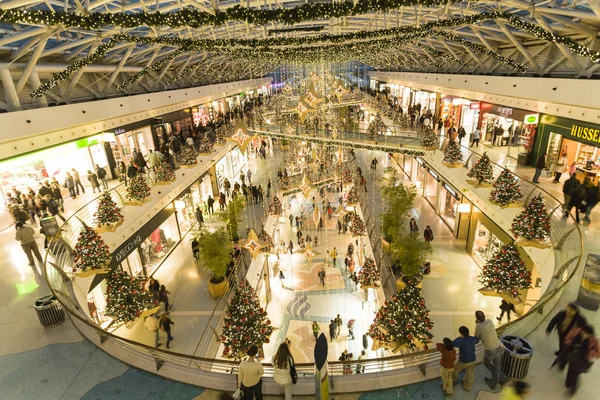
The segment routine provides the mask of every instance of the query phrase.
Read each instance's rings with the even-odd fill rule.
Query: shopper
[[[204,220],[202,211],[198,205],[195,212],[195,217],[200,227],[204,224]]]
[[[576,190],[579,185],[579,182],[576,177],[575,174],[571,174],[569,178],[563,185],[563,190],[564,200],[563,209],[565,210],[567,209],[571,199],[571,196],[574,190]]]
[[[87,178],[93,190],[94,195],[95,194],[97,189],[101,192],[103,191],[100,187],[97,176],[96,174],[89,170],[87,172]]]
[[[508,322],[512,321],[511,320],[511,312],[516,312],[514,304],[508,302],[503,299],[500,306],[499,307],[501,311],[501,313],[499,317],[497,317],[497,321],[501,322],[504,315],[506,312]]]
[[[298,245],[300,245],[300,241],[303,235],[302,231],[299,229],[298,229],[296,234],[298,243]]]
[[[329,329],[330,341],[333,341],[336,337],[336,327],[334,319],[330,320]]]
[[[238,373],[238,387],[242,389],[244,397],[244,400],[263,400],[262,389],[262,377],[264,374],[263,366],[257,356],[258,352],[258,347],[253,344],[247,352],[247,359],[240,363]]]
[[[434,237],[433,232],[429,225],[427,225],[424,231],[424,239],[426,246],[427,249],[431,248],[431,242],[433,241]]]
[[[357,374],[362,373],[364,373],[365,369],[364,359],[365,361],[367,358],[367,356],[365,350],[362,350],[360,355],[358,357],[358,361],[359,361],[356,365],[356,372]]]
[[[296,368],[292,369],[294,365],[294,360],[290,350],[290,346],[285,342],[280,344],[276,353],[272,360],[273,368],[273,379],[283,389],[285,396],[285,400],[289,400],[292,399],[293,384],[292,375]]]
[[[443,343],[437,343],[436,346],[439,351],[440,351],[441,355],[440,363],[441,369],[442,389],[447,396],[452,396],[453,392],[453,378],[454,364],[456,360],[456,352],[454,348],[454,345],[451,339],[446,337],[443,339]]]
[[[575,208],[575,212],[576,222],[579,223],[580,221],[580,211],[584,200],[586,196],[586,191],[585,187],[578,182],[575,188],[571,194],[571,197],[566,209],[563,217],[567,219],[570,212],[573,207]]]
[[[103,167],[102,169],[97,163],[96,165],[96,174],[98,178],[102,184],[105,190],[108,190],[108,184],[106,178],[107,174]],[[141,172],[143,172],[143,169],[141,169]]]
[[[476,127],[472,133],[471,136],[472,142],[470,147],[477,147],[478,149],[480,138],[480,129]]]
[[[585,204],[586,208],[586,212],[584,218],[583,217],[584,222],[589,223],[591,222],[590,215],[592,210],[598,203],[600,195],[600,191],[598,185],[593,183],[592,182],[589,177],[585,178],[584,186],[586,191]]]
[[[293,246],[294,248],[293,243],[291,239],[288,244],[288,247],[290,254],[293,254]]]
[[[72,176],[69,172],[66,172],[65,182],[64,185],[68,190],[71,198],[75,199],[77,197],[75,189],[75,185],[74,180]]]
[[[549,335],[556,328],[559,340],[559,350],[555,352],[555,356],[561,354],[565,347],[564,341],[566,336],[575,325],[584,326],[583,317],[579,313],[579,307],[573,303],[569,303],[565,309],[565,310],[558,312],[551,320],[546,329],[546,335]]]
[[[323,268],[322,267],[318,273],[318,276],[321,286],[325,287],[325,282],[326,274]],[[316,241],[315,242],[316,244]]]
[[[355,338],[354,333],[354,329],[355,319],[350,319],[347,324],[347,326],[349,333],[349,338],[350,340],[354,340]]]
[[[122,161],[119,164],[118,169],[119,175],[119,179],[122,183],[123,181],[126,187],[127,185],[127,172],[128,172],[126,164]]]
[[[513,385],[506,386],[503,390],[500,395],[500,400],[523,400],[530,396],[529,395],[530,389],[529,391],[530,386],[527,382],[521,381],[515,381]]]
[[[75,185],[76,193],[77,195],[81,195],[80,194],[79,188],[81,188],[81,193],[85,195],[85,190],[81,182],[81,180],[79,172],[74,168],[71,169],[71,170]]]
[[[284,272],[280,270],[279,272],[279,276],[278,277],[280,281],[281,285],[282,288],[286,288],[285,287],[284,283],[285,277],[283,273]]]
[[[62,219],[63,222],[66,222],[66,219],[59,213],[60,206],[59,202],[55,199],[55,191],[53,191],[53,197],[48,198],[47,203],[46,201],[47,208],[51,215]],[[60,196],[60,189],[58,188],[57,187],[56,191]],[[63,210],[64,212],[64,208],[63,206]]]
[[[371,166],[370,168],[374,170],[376,170],[377,169],[378,161],[376,158],[373,158],[371,162]]]
[[[139,171],[133,161],[131,161],[129,166],[127,170],[127,176],[129,179],[133,179],[138,173]]]
[[[485,318],[485,314],[481,311],[476,311],[475,316],[476,318],[475,337],[479,338],[483,345],[484,349],[483,365],[491,372],[491,378],[484,378],[490,389],[495,390],[499,382],[502,385],[506,384],[508,380],[506,376],[501,370],[501,361],[504,351],[496,332],[495,326],[491,320]]]
[[[44,261],[39,250],[36,242],[34,236],[35,231],[32,227],[26,226],[21,222],[16,222],[16,230],[15,239],[20,242],[21,246],[27,257],[29,262],[29,266],[35,266],[33,255],[34,255],[40,264]]]
[[[410,233],[413,234],[417,234],[419,230],[417,223],[416,225],[416,220],[413,218],[411,218],[409,224]]]
[[[167,333],[167,339],[166,348],[169,349],[170,347],[170,342],[175,339],[173,338],[171,334],[171,325],[174,325],[174,323],[169,317],[167,313],[163,313],[160,318],[160,325],[161,329]]]
[[[251,179],[252,175],[252,173],[250,169],[249,168],[246,174],[247,180],[248,181],[248,185],[252,185]]]
[[[154,334],[154,344],[155,348],[156,348],[160,347],[162,343],[159,342],[159,322],[157,321],[156,314],[147,317],[145,321],[145,326],[148,330]]]
[[[315,338],[316,341],[318,339],[318,335],[320,330],[320,327],[316,321],[313,321],[312,327],[312,331]]]
[[[151,170],[154,170],[154,167],[158,164],[159,160],[159,157],[157,153],[153,152],[153,151],[151,148],[148,153],[148,165]]]
[[[562,173],[563,173],[567,170],[568,166],[567,154],[565,153],[564,152],[554,165],[553,170],[554,174],[554,178],[553,183],[559,183]]]
[[[539,184],[539,178],[543,170],[546,166],[546,153],[544,152],[543,154],[538,157],[535,168],[535,173],[532,181],[536,184]]]
[[[158,294],[159,303],[160,302],[164,303],[165,311],[168,314],[172,306],[170,306],[169,302],[169,298],[168,296],[171,292],[166,289],[165,285],[161,285]]]
[[[341,320],[340,314],[337,314],[337,316],[334,320],[336,328],[336,337],[341,335],[341,327],[343,323],[342,318]]]
[[[159,283],[155,278],[151,277],[148,283],[148,289],[151,295],[154,302],[158,303],[160,287]]]
[[[331,255],[334,269],[336,267],[336,263],[338,254],[336,247],[335,246],[331,252]]]
[[[215,200],[213,199],[211,195],[209,195],[207,201],[208,208],[208,212],[209,214],[213,214],[214,212],[214,204]]]
[[[468,328],[462,325],[459,329],[460,336],[453,341],[453,345],[459,349],[459,359],[454,368],[453,377],[453,382],[458,384],[459,375],[461,371],[466,370],[466,373],[463,380],[462,385],[466,391],[470,391],[474,382],[476,356],[475,351],[475,345],[479,343],[479,339],[471,336]]]
[[[577,389],[578,380],[580,374],[588,371],[593,364],[594,360],[600,358],[600,349],[598,340],[594,335],[593,327],[589,326],[584,326],[581,330],[579,337],[574,344],[569,361],[569,367],[567,373],[565,384],[566,388],[570,390],[572,395],[574,395]]]

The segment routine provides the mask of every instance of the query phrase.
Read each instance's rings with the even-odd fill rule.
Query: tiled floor
[[[8,229],[0,232],[0,257],[5,261],[0,267],[0,294],[2,318],[0,333],[5,339],[0,345],[0,393],[6,399],[139,399],[217,399],[216,391],[180,384],[130,367],[104,353],[82,337],[69,321],[55,328],[42,329],[32,308],[34,300],[48,293],[44,277],[28,266],[25,256],[14,239],[14,230]],[[444,224],[425,201],[419,198],[414,211],[420,225],[431,225],[436,235],[432,260],[433,271],[424,283],[423,293],[431,310],[435,337],[455,336],[457,327],[464,324],[470,327],[473,323],[472,312],[480,307],[493,316],[498,307],[488,298],[480,297],[472,285],[478,272],[473,260],[465,255]],[[345,305],[354,303],[359,293],[337,287],[334,294],[320,290],[306,290],[315,285],[294,272],[286,280],[294,290],[282,289],[277,281],[273,282],[274,293],[281,302],[281,321],[286,330],[280,329],[278,340],[282,340],[286,332],[298,346],[294,354],[299,358],[310,358],[311,331],[307,331],[307,321],[319,317],[322,329],[326,330],[325,321],[339,312],[345,320],[351,314]],[[188,351],[194,344],[193,340],[186,341],[185,331],[198,331],[213,301],[202,287],[207,275],[190,267],[188,246],[179,246],[168,263],[178,266],[172,270],[162,267],[157,276],[171,290],[176,324],[174,350]],[[541,325],[529,338],[535,349],[529,380],[533,387],[532,399],[567,398],[563,385],[564,374],[554,370],[548,371],[556,345],[556,337],[546,338]],[[334,395],[334,399],[442,399],[438,379],[388,390],[350,395]],[[476,383],[469,394],[458,388],[453,396],[457,399],[492,398],[482,378],[488,372],[478,365]],[[600,372],[597,366],[582,377],[583,386],[574,398],[595,398],[593,381],[599,378]],[[597,225],[582,226],[586,253],[599,251]],[[265,181],[277,161],[271,158],[265,166],[253,164],[253,181]],[[559,307],[576,298],[582,269],[567,287]],[[334,346],[335,355],[344,348],[355,351],[355,344],[343,333]],[[380,207],[373,180],[369,179],[369,200],[375,211]],[[66,209],[72,212],[90,200],[82,197],[66,203]],[[337,232],[323,237],[319,247],[332,249]],[[365,172],[372,155],[360,152],[358,163]],[[131,333],[146,343],[151,343],[150,335],[142,329]],[[247,221],[262,217],[260,208],[248,209]],[[598,313],[583,311],[589,321],[599,328]],[[543,187],[552,190],[560,196],[560,186],[541,180]],[[532,168],[517,168],[519,174],[533,176]],[[357,327],[356,333],[364,331],[368,325],[366,321]],[[488,150],[493,159],[501,161],[498,157]],[[311,308],[303,307],[307,301]]]

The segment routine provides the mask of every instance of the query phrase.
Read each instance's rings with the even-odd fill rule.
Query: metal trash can
[[[529,367],[533,353],[533,347],[526,339],[515,336],[507,335],[500,338],[501,342],[504,348],[504,353],[501,362],[501,368],[502,372],[512,379],[521,380],[527,376]]]
[[[65,315],[61,305],[54,295],[47,295],[37,300],[34,304],[34,308],[40,321],[41,325],[47,328],[55,326],[61,323],[65,320]]]

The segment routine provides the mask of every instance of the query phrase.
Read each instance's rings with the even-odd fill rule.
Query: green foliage
[[[395,168],[386,168],[384,177],[380,181],[383,185],[381,192],[383,203],[385,206],[384,211],[380,214],[382,234],[385,240],[389,242],[394,241],[394,237],[399,235],[402,231],[402,227],[405,226],[408,219],[408,212],[413,206],[414,201],[416,197],[416,188],[412,185],[408,186],[399,182],[398,173]]]
[[[390,252],[393,260],[400,265],[404,274],[410,276],[416,275],[426,260],[427,255],[431,252],[431,249],[427,247],[425,241],[418,235],[407,233],[396,234],[390,244]]]
[[[226,223],[227,228],[230,234],[233,241],[236,242],[239,240],[239,223],[241,220],[241,214],[245,206],[244,201],[241,195],[238,195],[231,198],[227,205],[226,209],[221,215],[222,220]]]
[[[512,293],[514,297],[518,296],[520,290],[531,288],[531,273],[527,269],[524,262],[521,257],[518,247],[512,242],[501,247],[488,262],[483,268],[482,272],[479,276],[479,281],[487,288],[495,290],[499,293],[503,291]]]
[[[199,259],[202,265],[211,271],[215,280],[221,280],[226,274],[228,265],[232,260],[230,239],[228,234],[224,229],[220,229],[213,232],[209,232],[205,230],[201,231],[197,238],[199,245]]]

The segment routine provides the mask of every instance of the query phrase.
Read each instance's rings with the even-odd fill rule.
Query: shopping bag
[[[243,395],[243,393],[241,389],[239,387],[236,391],[232,396],[234,400],[241,400]]]

